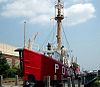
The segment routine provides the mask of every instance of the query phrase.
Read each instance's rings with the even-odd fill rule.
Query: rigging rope
[[[62,30],[64,34],[66,42],[67,42],[69,54],[70,54],[70,59],[72,57],[71,52],[72,52],[70,48],[70,45],[67,38],[64,28],[61,22],[62,28]]]
[[[54,23],[54,18],[53,21],[53,30],[52,35],[53,33],[51,41],[53,45],[54,43],[55,45],[55,41],[56,43],[54,36],[55,38],[56,32],[56,27]]]
[[[68,49],[70,49],[70,47],[66,34],[64,30],[64,28],[62,24],[61,23],[62,27],[62,28],[65,38],[66,41],[68,46]]]
[[[53,27],[47,37],[42,45],[39,50],[40,52],[42,50],[44,45],[48,42],[49,42],[50,39],[49,39],[52,35],[53,37],[52,36],[52,41],[54,41],[54,32],[55,34],[54,29],[54,21],[53,23]],[[51,27],[51,22],[50,24],[50,29]],[[54,42],[51,43],[54,44],[56,42],[52,43]],[[52,34],[53,32],[53,35]]]

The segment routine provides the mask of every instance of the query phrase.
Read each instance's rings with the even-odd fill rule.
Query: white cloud
[[[0,3],[6,2],[8,0],[0,0]]]
[[[31,20],[28,20],[32,23],[36,23],[44,25],[50,21],[50,17],[51,16],[47,15],[42,14],[44,15],[40,15],[36,17],[31,18]]]
[[[90,0],[73,0],[73,3],[86,3],[92,1]]]
[[[82,3],[82,4],[87,3],[91,3],[93,1],[91,0],[66,0],[64,3],[65,7],[69,7],[69,6]],[[64,1],[65,0],[63,0],[63,1]]]
[[[48,3],[48,0],[38,0],[40,1],[36,0],[12,0],[12,2],[8,3],[4,6],[3,7],[3,11],[1,15],[3,16],[10,17],[24,17],[28,18],[28,21],[32,23],[41,23],[39,24],[43,23],[41,24],[45,23],[44,24],[49,22],[51,16],[52,17],[54,14],[54,7],[52,7],[51,8],[50,3]],[[76,4],[71,6],[67,8],[65,8],[65,16],[67,16],[68,20],[66,21],[65,22],[70,25],[80,24],[79,23],[85,22],[90,19],[94,17],[95,9],[93,5],[94,4],[88,3],[84,3],[82,4]],[[80,0],[74,0],[71,2],[78,2],[82,0]],[[86,0],[88,1],[90,0]],[[65,3],[66,5],[66,2]]]
[[[1,15],[3,16],[10,17],[26,17],[30,20],[28,21],[35,22],[39,22],[39,19],[42,23],[41,19],[45,22],[46,21],[47,23],[47,19],[46,19],[48,15],[52,14],[52,10],[51,10],[53,7],[50,9],[49,4],[47,1],[45,1],[39,0],[41,1],[35,0],[29,0],[31,1],[25,0],[14,0],[13,2],[8,4],[4,7],[3,8],[4,11],[3,11]],[[46,17],[43,16],[46,15]],[[43,18],[40,18],[41,17]]]
[[[5,10],[2,14],[2,15],[7,16],[33,16],[37,14],[42,14],[47,13],[45,14],[49,13],[49,9],[50,10],[48,6],[48,4],[45,0],[45,3],[42,4],[42,0],[39,1],[35,0],[29,0],[31,1],[25,0],[13,0],[15,1],[11,3],[6,5],[6,7],[4,7],[4,11]]]
[[[95,17],[94,12],[95,14],[95,9],[93,5],[91,3],[88,3],[84,4],[79,4],[73,5],[67,9],[65,9],[65,16],[67,17],[66,21],[67,19],[66,23],[69,25],[74,25],[85,22],[94,17]]]

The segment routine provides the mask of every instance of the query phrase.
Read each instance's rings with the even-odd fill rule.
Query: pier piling
[[[3,77],[4,76],[0,75],[0,87],[2,87],[3,81]]]
[[[18,75],[16,75],[15,78],[15,86],[19,85],[18,84]]]
[[[68,87],[71,87],[71,78],[69,77],[67,78],[68,82]]]

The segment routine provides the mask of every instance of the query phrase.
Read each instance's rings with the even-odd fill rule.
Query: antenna
[[[24,49],[26,46],[26,21],[24,21]]]

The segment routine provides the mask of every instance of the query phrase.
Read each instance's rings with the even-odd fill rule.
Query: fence
[[[8,86],[8,85],[12,87],[13,86],[18,86],[18,87],[22,85],[23,83],[22,79],[18,78],[18,75],[14,76],[16,77],[12,79],[3,79],[3,77],[4,76],[0,75],[0,87],[5,87],[6,84],[6,87]]]
[[[45,84],[46,82],[45,87],[83,87],[85,87],[81,85],[81,79],[74,80],[76,79],[74,77],[70,78],[72,77],[68,77],[67,79],[62,79],[62,80],[58,85],[56,80],[56,82],[53,82],[55,83],[51,86],[50,83],[51,83],[50,80],[50,76],[47,76],[45,80]]]
[[[44,84],[45,82],[45,87],[83,87],[81,85],[81,80],[80,79],[76,80],[75,81],[74,77],[70,78],[72,77],[65,78],[67,79],[62,79],[62,81],[58,84],[56,83],[57,81],[56,79],[55,82],[52,86],[51,85],[50,75],[49,77],[48,75],[45,79]],[[11,84],[13,83],[13,86],[23,87],[22,83],[23,85],[23,81],[18,79],[18,75],[17,74],[13,80],[3,80],[3,76],[1,74],[0,76],[0,87],[6,87],[3,85],[8,83]],[[20,84],[20,82],[21,82],[21,83]]]

